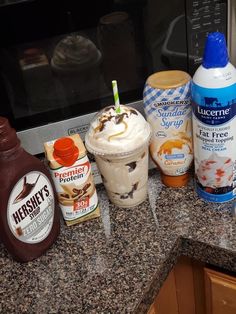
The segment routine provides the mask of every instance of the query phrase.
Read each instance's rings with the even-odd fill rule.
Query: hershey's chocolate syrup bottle
[[[17,260],[23,262],[32,260],[40,256],[51,246],[58,236],[60,229],[60,224],[59,211],[53,183],[48,171],[41,161],[28,153],[21,147],[15,131],[10,125],[6,118],[0,116],[0,236],[1,240],[11,255]]]

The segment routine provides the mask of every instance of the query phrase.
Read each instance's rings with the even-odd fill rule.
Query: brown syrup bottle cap
[[[3,117],[0,116],[0,152],[3,151],[7,151],[17,146],[20,142],[16,134],[16,130],[11,127],[7,118]]]
[[[78,147],[77,147],[72,139],[68,137],[64,137],[55,141],[54,145],[54,149],[53,156],[58,163],[64,166],[69,166],[73,165],[76,160],[77,160],[79,153]]]

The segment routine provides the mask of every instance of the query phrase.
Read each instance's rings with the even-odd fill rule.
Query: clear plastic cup
[[[148,168],[149,154],[148,148],[151,135],[151,129],[148,123],[139,112],[137,117],[125,117],[124,122],[127,126],[127,137],[125,132],[115,139],[116,143],[112,143],[112,141],[102,141],[103,145],[98,141],[91,139],[91,133],[97,128],[96,123],[92,122],[90,128],[85,137],[85,143],[88,151],[94,155],[99,170],[110,201],[120,207],[132,207],[141,203],[146,199],[147,195]],[[107,109],[105,108],[94,118],[98,120]],[[127,106],[122,106],[122,113],[126,110],[135,110]],[[109,126],[103,133],[109,138]],[[134,142],[130,141],[130,132],[133,132]],[[129,127],[129,121],[131,125]]]

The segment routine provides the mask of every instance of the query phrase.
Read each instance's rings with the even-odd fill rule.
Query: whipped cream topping
[[[149,140],[151,133],[150,125],[138,111],[128,106],[121,105],[121,111],[119,114],[115,112],[115,106],[110,106],[105,108],[96,115],[90,126],[85,138],[87,148],[90,152],[98,154],[121,154],[138,149]]]
[[[208,187],[216,188],[221,187],[231,186],[233,181],[233,164],[232,160],[228,157],[221,157],[217,154],[216,153],[212,153],[209,157],[209,158],[202,161],[201,162],[197,170],[197,176],[199,181],[203,186]]]

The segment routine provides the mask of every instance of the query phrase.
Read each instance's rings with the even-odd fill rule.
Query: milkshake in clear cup
[[[148,167],[148,147],[151,135],[151,129],[149,124],[141,114],[135,109],[124,105],[120,105],[120,112],[117,114],[115,106],[109,106],[99,112],[91,123],[90,127],[85,137],[85,143],[87,148],[90,153],[94,154],[96,162],[109,198],[111,202],[120,207],[131,207],[140,204],[146,199],[147,193]]]

